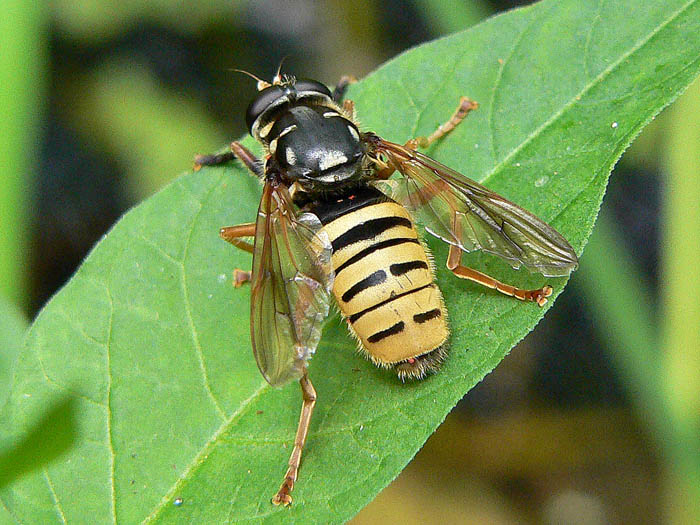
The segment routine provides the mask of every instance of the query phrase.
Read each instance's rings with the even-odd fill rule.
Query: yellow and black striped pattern
[[[376,190],[365,190],[356,195],[351,193],[336,201],[332,214],[320,208],[319,216],[333,245],[332,263],[335,271],[333,291],[342,314],[347,318],[349,326],[374,362],[384,365],[390,365],[431,352],[445,343],[449,335],[444,304],[440,290],[435,284],[431,264],[406,209]]]

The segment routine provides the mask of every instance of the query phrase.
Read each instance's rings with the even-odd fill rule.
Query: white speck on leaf
[[[545,185],[549,180],[549,177],[547,176],[542,176],[535,181],[534,184],[537,187],[541,187]]]

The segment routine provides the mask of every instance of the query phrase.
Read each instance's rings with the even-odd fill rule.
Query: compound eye
[[[251,131],[253,124],[260,115],[273,103],[280,97],[284,95],[283,89],[278,85],[272,85],[260,91],[255,99],[251,102],[246,111],[246,123],[249,131]]]
[[[307,91],[316,92],[330,97],[332,96],[330,90],[323,84],[317,81],[308,79],[301,79],[296,81],[294,86],[297,92],[309,92]]]

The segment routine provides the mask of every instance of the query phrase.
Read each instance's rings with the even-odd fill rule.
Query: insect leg
[[[343,101],[343,105],[342,107],[344,112],[347,117],[351,119],[351,120],[355,118],[355,110],[354,101],[348,99]]]
[[[345,75],[340,78],[332,94],[332,98],[334,102],[339,103],[343,100],[343,98],[348,86],[353,83],[357,82],[356,78],[352,76]]]
[[[248,149],[237,141],[231,142],[231,151],[253,174],[259,178],[263,178],[264,174],[264,167],[263,162],[259,159]]]
[[[514,297],[520,300],[536,302],[540,306],[545,306],[547,299],[552,293],[552,289],[548,284],[540,289],[530,290],[524,290],[501,282],[479,271],[460,265],[462,252],[457,246],[451,245],[449,251],[447,263],[447,268],[460,278],[467,279],[496,290],[506,295]]]
[[[221,238],[238,248],[253,254],[253,245],[246,241],[241,240],[240,237],[255,237],[256,223],[245,223],[240,225],[226,227],[222,227],[219,233]]]
[[[219,154],[203,155],[196,155],[194,161],[193,167],[194,171],[198,171],[203,166],[215,166],[229,162],[235,158],[233,152],[230,151]]]
[[[258,177],[262,177],[264,169],[263,164],[253,153],[237,141],[235,141],[230,144],[231,151],[219,154],[205,155],[196,155],[194,162],[194,170],[197,171],[203,166],[216,166],[238,158],[252,173]]]
[[[294,447],[288,463],[289,467],[286,473],[285,478],[277,494],[273,497],[272,502],[276,505],[282,504],[285,506],[291,505],[292,501],[290,494],[294,486],[296,480],[301,459],[302,450],[305,443],[310,422],[316,400],[316,392],[308,377],[308,373],[305,369],[304,374],[300,379],[303,401],[299,423],[296,434]]]
[[[245,283],[251,281],[252,277],[252,271],[246,271],[236,268],[233,272],[233,278],[234,276],[233,284],[235,288],[239,288]]]
[[[451,131],[467,116],[469,112],[478,108],[478,103],[462,95],[458,108],[448,121],[440,125],[429,137],[421,136],[411,139],[405,143],[405,147],[412,149],[417,149],[418,147],[425,148]]]
[[[256,227],[255,223],[246,223],[240,225],[220,228],[220,237],[238,248],[253,254],[254,248],[252,244],[246,241],[240,239],[240,237],[254,237]],[[233,286],[238,288],[251,280],[251,272],[236,268],[233,273],[234,277]]]

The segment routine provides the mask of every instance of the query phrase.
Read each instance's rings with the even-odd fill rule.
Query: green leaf
[[[0,501],[19,522],[220,522],[242,520],[273,522],[340,522],[351,517],[398,474],[452,407],[477,382],[534,326],[546,311],[458,280],[440,268],[437,275],[451,315],[452,350],[443,372],[419,383],[405,384],[360,358],[338,317],[330,319],[309,372],[319,395],[292,508],[274,508],[269,501],[282,479],[295,432],[301,400],[297,385],[271,389],[258,373],[250,350],[248,322],[249,289],[232,289],[232,268],[249,268],[250,257],[217,239],[218,227],[254,220],[260,186],[240,168],[234,166],[189,173],[127,214],[98,245],[68,285],[44,308],[32,327],[16,371],[16,381],[2,427],[11,429],[3,441],[8,449],[35,427],[48,405],[69,394],[76,401],[75,442],[66,454],[17,479],[0,491]],[[500,16],[470,30],[410,50],[350,89],[362,126],[396,142],[429,132],[451,115],[461,94],[479,101],[481,108],[428,153],[528,208],[558,228],[580,253],[592,228],[612,165],[639,130],[692,80],[700,67],[700,1],[615,2],[608,5],[561,0],[544,2]],[[472,253],[466,263],[524,287],[544,284],[542,277],[510,270],[504,262]],[[443,267],[446,249],[432,241],[439,268]],[[559,294],[565,281],[550,280]]]
[[[27,321],[17,307],[2,296],[0,296],[0,414],[9,395],[15,363],[22,347],[23,338],[28,326]],[[7,509],[0,504],[0,523],[8,523],[13,519]],[[6,465],[3,460],[7,455],[0,453],[0,485]]]
[[[28,322],[16,306],[8,301],[4,297],[0,296],[0,412],[4,404],[9,393],[13,370],[18,355],[21,349],[24,336],[28,326]]]

